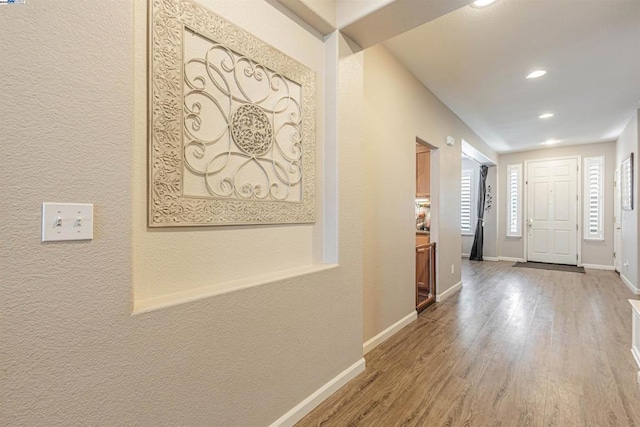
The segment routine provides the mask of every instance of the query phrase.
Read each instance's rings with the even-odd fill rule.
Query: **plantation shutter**
[[[603,229],[603,207],[604,187],[603,183],[604,175],[604,156],[598,157],[589,157],[584,160],[585,167],[584,186],[584,219],[586,223],[584,230],[584,240],[604,240]]]
[[[516,237],[521,237],[521,206],[522,166],[518,164],[516,165],[508,165],[507,170],[507,236]]]
[[[461,180],[461,230],[462,234],[468,234],[472,233],[472,197],[471,193],[472,189],[472,182],[473,170],[468,169],[462,171]]]

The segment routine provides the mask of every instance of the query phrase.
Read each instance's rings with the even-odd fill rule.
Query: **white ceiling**
[[[494,5],[480,9],[466,6],[385,42],[385,46],[402,62],[436,95],[496,151],[505,152],[542,148],[541,142],[551,139],[560,140],[559,146],[615,140],[636,109],[640,108],[640,0],[499,0]],[[549,72],[539,79],[526,80],[525,75],[539,67]],[[555,113],[554,117],[542,121],[538,116],[547,112]]]

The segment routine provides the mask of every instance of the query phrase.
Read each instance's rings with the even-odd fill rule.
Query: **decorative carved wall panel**
[[[150,128],[149,179],[149,223],[151,227],[314,222],[315,216],[315,73],[301,64],[192,1],[186,0],[153,0],[151,4],[149,99]]]

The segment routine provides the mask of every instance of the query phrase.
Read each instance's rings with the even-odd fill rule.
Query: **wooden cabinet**
[[[430,236],[429,234],[425,234],[419,233],[421,234],[416,233],[416,246],[426,245],[430,243]]]
[[[430,243],[426,244],[416,244],[416,308],[419,313],[435,301],[436,290],[435,269],[435,243]]]
[[[430,151],[422,151],[418,148],[416,155],[416,198],[426,198],[430,197]]]

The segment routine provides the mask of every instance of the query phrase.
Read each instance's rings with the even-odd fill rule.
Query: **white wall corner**
[[[323,36],[325,36],[336,30],[337,26],[335,12],[335,1],[333,5],[328,2],[323,9],[319,9],[318,6],[322,5],[322,2],[311,2],[303,0],[266,0],[276,8],[278,3],[282,5],[299,19]],[[288,16],[295,21],[292,16]]]
[[[385,341],[407,325],[418,319],[417,318],[417,313],[414,309],[413,311],[375,336],[367,341],[363,345],[363,354],[367,355],[366,354]]]
[[[373,46],[416,27],[434,20],[455,10],[468,5],[471,0],[444,0],[414,1],[386,0],[369,0],[365,1],[337,1],[337,23],[342,32],[364,49]],[[427,2],[429,7],[424,7]]]
[[[623,275],[625,274],[620,274],[620,277],[624,284],[636,295],[640,295],[640,290],[637,285],[632,283],[628,278]]]
[[[452,296],[457,292],[459,292],[462,288],[462,280],[440,294],[436,294],[436,302],[441,302]]]
[[[288,427],[293,426],[305,416],[324,401],[354,378],[365,370],[366,364],[364,357],[362,358],[345,370],[321,387],[277,420],[270,425],[270,427]]]

